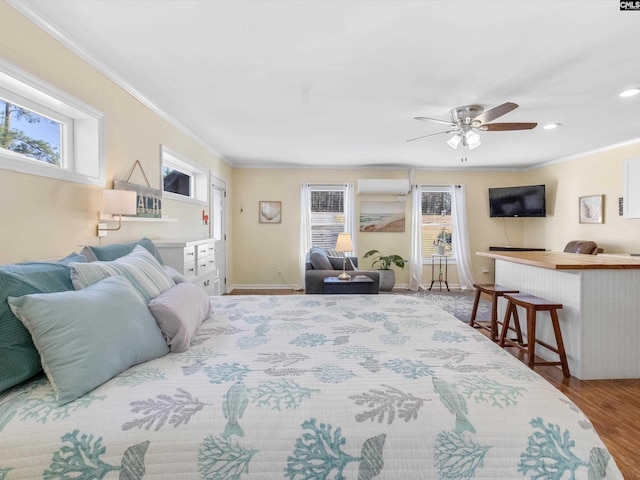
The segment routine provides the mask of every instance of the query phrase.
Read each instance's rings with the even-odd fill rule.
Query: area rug
[[[474,291],[467,292],[459,291],[454,291],[450,292],[444,291],[421,291],[417,292],[398,293],[411,296],[420,297],[439,306],[463,322],[468,323],[471,315],[475,295]],[[491,303],[481,297],[476,318],[478,321],[489,321],[491,316]]]

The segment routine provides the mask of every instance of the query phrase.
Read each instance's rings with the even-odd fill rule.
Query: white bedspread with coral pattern
[[[297,296],[228,296],[212,298],[214,315],[202,326],[189,351],[137,365],[80,398],[57,408],[50,385],[44,376],[0,396],[0,480],[35,479],[129,479],[152,478],[181,479],[391,479],[619,479],[623,477],[587,418],[575,405],[535,373],[481,335],[440,308],[415,297],[391,295]]]

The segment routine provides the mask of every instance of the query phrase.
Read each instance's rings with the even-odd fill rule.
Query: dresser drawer
[[[213,255],[214,251],[214,244],[212,243],[205,243],[197,245],[197,254],[199,259],[203,258],[210,255]]]
[[[183,260],[185,264],[191,262],[195,262],[196,258],[196,256],[197,246],[188,246],[183,248]]]
[[[183,269],[182,273],[185,277],[190,278],[196,276],[197,272],[196,262],[193,260],[189,262],[185,262],[183,265]]]

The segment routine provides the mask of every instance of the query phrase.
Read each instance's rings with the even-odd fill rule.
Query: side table
[[[446,287],[447,291],[450,291],[448,284],[448,259],[449,255],[431,254],[432,260],[432,278],[430,286],[428,290],[432,290],[433,284],[438,281],[440,292],[442,289],[442,283],[444,283]],[[438,263],[438,272],[436,277],[435,268],[436,263]],[[444,271],[443,268],[443,262],[444,264]]]

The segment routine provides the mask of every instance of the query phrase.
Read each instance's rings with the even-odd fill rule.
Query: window
[[[330,249],[334,249],[336,244],[338,234],[345,231],[345,189],[344,185],[330,185],[326,186],[311,186],[311,193],[310,216],[311,238],[312,246],[318,246]]]
[[[161,154],[161,173],[162,177],[161,181],[163,188],[163,197],[168,198],[201,204],[206,204],[208,197],[208,172],[190,161],[182,157],[162,145]]]
[[[422,186],[421,202],[422,208],[422,227],[421,231],[422,255],[423,262],[428,263],[431,261],[431,255],[436,253],[436,246],[440,245],[444,246],[445,254],[452,254],[452,249],[453,227],[451,205],[451,187],[438,187]]]
[[[103,186],[105,185],[105,172],[102,147],[102,114],[77,100],[6,62],[0,60],[0,168],[47,177]]]

